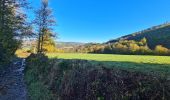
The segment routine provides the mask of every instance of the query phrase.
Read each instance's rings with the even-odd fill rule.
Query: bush
[[[29,65],[25,67],[27,68],[30,67],[33,69],[33,68],[37,68],[37,69],[40,73],[44,71],[45,71],[46,67],[48,64],[48,57],[43,54],[31,54],[26,60],[26,65]]]
[[[45,88],[43,84],[39,82],[34,82],[36,83],[31,83],[28,89],[29,91],[29,96],[30,94],[29,99],[32,100],[51,100],[52,98],[50,91],[46,88]]]
[[[72,70],[64,76],[61,84],[60,95],[60,99],[63,100],[96,100],[100,98],[102,98],[105,100],[154,100],[156,99],[163,100],[162,98],[166,99],[165,100],[169,98],[169,95],[167,94],[170,89],[170,87],[165,87],[168,86],[168,82],[165,86],[164,82],[165,83],[168,81],[163,80],[158,77],[155,77],[151,75],[147,75],[140,73],[124,71],[125,70],[112,69],[108,69],[104,67],[102,68],[94,68],[96,67],[89,68],[85,68],[79,67]]]
[[[31,100],[51,100],[51,94],[47,87],[45,87],[45,85],[43,81],[43,80],[47,79],[48,69],[49,71],[48,64],[49,60],[48,59],[44,54],[31,54],[26,60],[25,77],[26,83],[29,91],[29,95]]]

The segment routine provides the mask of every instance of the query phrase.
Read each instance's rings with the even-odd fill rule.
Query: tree
[[[140,49],[140,48],[137,44],[131,43],[129,47],[130,52],[134,53]]]
[[[147,44],[147,40],[148,39],[145,38],[141,39],[138,43],[139,46],[149,46]]]
[[[48,30],[46,34],[44,34],[43,50],[46,52],[55,52],[56,50],[56,45],[54,40],[53,37],[50,37],[54,34],[49,31]]]
[[[111,44],[107,45],[104,49],[104,53],[109,54],[110,54],[114,51],[112,51],[112,47],[109,45]]]
[[[44,52],[45,51],[44,48],[44,37],[47,37],[51,39],[48,40],[52,39],[52,37],[55,35],[51,34],[48,33],[50,32],[52,33],[52,26],[56,25],[55,24],[55,21],[53,17],[52,16],[52,11],[48,6],[48,0],[42,0],[41,4],[41,8],[39,9],[35,12],[36,16],[35,21],[34,21],[37,27],[38,35],[38,41],[37,52],[40,53]]]
[[[157,45],[155,48],[155,53],[159,55],[167,55],[169,52],[169,50],[161,45]]]
[[[14,56],[15,52],[20,45],[21,43],[21,36],[22,36],[24,32],[26,32],[27,27],[26,22],[26,16],[22,11],[25,6],[26,8],[27,3],[26,0],[0,0],[0,45],[1,47],[0,52],[4,52],[1,54],[0,55],[2,58],[0,62],[5,62],[9,61],[12,56]]]

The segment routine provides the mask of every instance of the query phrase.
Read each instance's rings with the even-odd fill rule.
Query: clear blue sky
[[[59,35],[58,34],[59,38],[58,41],[91,42],[105,42],[111,39],[117,38],[121,36],[135,32],[153,26],[161,24],[167,21],[170,21],[170,0],[49,0],[50,4],[50,6],[53,10],[53,14],[57,20],[58,27],[57,25],[55,29],[55,30]],[[40,0],[29,0],[32,4],[32,6],[36,8],[40,5]]]

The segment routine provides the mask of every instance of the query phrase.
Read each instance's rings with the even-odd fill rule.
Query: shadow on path
[[[6,70],[0,71],[0,100],[26,100],[27,97],[26,86],[24,82],[24,76],[23,72],[24,68],[24,64],[25,60],[23,59],[21,59],[17,61],[12,64],[10,68],[9,66]]]

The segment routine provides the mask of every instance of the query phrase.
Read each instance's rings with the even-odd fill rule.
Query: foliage
[[[19,47],[21,43],[21,37],[28,32],[28,28],[26,20],[26,15],[20,10],[23,10],[27,5],[27,1],[25,0],[0,0],[0,53],[1,58],[0,61],[0,66],[4,64],[9,64],[11,58],[14,56],[15,52]]]
[[[16,56],[20,58],[27,58],[30,54],[31,53],[30,49],[23,48],[21,49],[17,49],[17,51],[15,53]]]
[[[147,43],[145,38],[143,39],[138,42],[133,40],[128,40],[130,41],[126,40],[117,42],[113,44],[110,44],[106,46],[106,51],[104,48],[103,52],[100,53],[108,53],[123,54],[150,54],[150,51],[152,51],[148,48]],[[110,49],[108,49],[108,46],[110,46]]]
[[[34,73],[37,74],[41,75],[42,71],[44,73],[48,71],[48,68],[46,67],[48,63],[48,57],[43,54],[31,54],[27,59],[26,63],[27,62],[29,62],[25,64],[27,65],[31,68],[30,69],[34,70],[34,68],[36,72]],[[37,76],[35,77],[42,78],[42,76],[41,76]],[[27,66],[26,68],[28,68]]]
[[[160,77],[155,77],[151,75],[147,75],[140,73],[124,71],[124,70],[109,69],[104,67],[100,68],[101,67],[96,68],[90,67],[92,68],[77,67],[72,70],[65,75],[61,84],[61,88],[59,93],[60,95],[61,100],[67,100],[65,99],[74,100],[80,100],[78,99],[88,100],[90,99],[97,100],[97,98],[104,98],[104,100],[142,100],[140,99],[150,100],[156,98],[160,100],[167,99],[170,97],[165,93],[166,90],[167,94],[168,92],[170,87],[167,87],[169,83],[165,84],[168,81],[164,80],[158,78]],[[163,89],[165,89],[166,86],[166,89],[165,91]],[[164,85],[162,86],[163,83]],[[158,94],[156,95],[153,94]]]
[[[52,39],[54,38],[51,38],[55,35],[52,32],[52,26],[54,26],[55,22],[54,18],[52,16],[52,11],[53,10],[49,9],[48,4],[48,0],[42,0],[41,7],[40,9],[39,9],[35,12],[36,16],[35,20],[34,21],[34,22],[36,26],[37,36],[38,36],[37,39],[38,44],[37,51],[39,53],[41,53],[45,51],[46,50],[47,50],[47,45],[49,45],[51,46],[49,47],[54,49],[54,43]],[[46,46],[44,46],[45,44]]]
[[[47,88],[44,88],[44,85],[42,83],[36,82],[31,84],[30,83],[29,89],[28,89],[30,94],[32,95],[28,98],[31,100],[51,100],[51,96],[50,94],[49,96],[50,92]]]
[[[27,61],[26,75],[25,73],[29,91],[31,98],[36,98],[37,100],[45,98],[48,100],[51,100],[45,97],[48,97],[55,100],[57,99],[64,100],[87,100],[92,99],[96,100],[98,99],[102,100],[107,99],[117,100],[115,99],[124,100],[138,100],[143,99],[148,100],[157,98],[161,100],[169,98],[168,94],[170,89],[169,84],[164,75],[160,77],[161,73],[157,75],[158,74],[147,73],[135,71],[129,71],[118,68],[114,67],[110,68],[106,65],[100,64],[93,64],[89,61],[75,60],[66,60],[52,59],[47,62],[44,61],[39,64],[38,63],[40,60],[37,59],[44,59],[44,56],[31,55]],[[43,72],[38,71],[33,67],[38,67],[42,68],[42,66],[47,67],[46,71],[39,69]],[[32,79],[33,76],[38,78]],[[36,63],[34,64],[36,57]],[[45,76],[42,78],[39,76]],[[123,66],[123,64],[119,66]]]
[[[132,55],[130,54],[137,55],[168,55],[166,56],[170,55],[170,53],[168,49],[164,47],[163,47],[160,52],[160,49],[158,52],[158,48],[159,50],[161,45],[158,45],[155,50],[151,50],[148,46],[147,40],[148,39],[144,38],[139,41],[131,40],[121,40],[117,42],[113,43],[105,44],[88,44],[83,46],[79,46],[76,50],[75,52],[84,53],[91,53],[108,54],[125,54]]]
[[[93,43],[89,43],[81,46],[78,46],[75,50],[75,52],[83,53],[87,53],[94,52],[102,48],[103,46],[99,44]]]
[[[53,34],[50,32],[46,32],[48,33],[44,34],[44,43],[43,41],[44,45],[43,46],[43,50],[46,52],[56,52],[57,50],[55,42],[53,38],[52,37]]]
[[[155,51],[156,54],[167,55],[169,55],[170,54],[170,50],[169,50],[161,45],[157,45],[159,46],[156,46]]]
[[[48,69],[48,59],[45,55],[41,54],[32,54],[26,59],[26,63],[25,76],[26,82],[27,84],[30,97],[28,97],[32,100],[51,100],[50,92],[45,86],[44,88],[44,83],[40,83],[40,81],[45,79],[46,77],[47,79]]]

